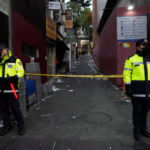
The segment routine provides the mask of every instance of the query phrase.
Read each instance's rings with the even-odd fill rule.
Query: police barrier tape
[[[45,74],[31,73],[25,73],[26,75],[41,76],[57,77],[69,77],[84,78],[102,78],[106,79],[111,78],[123,78],[123,75],[71,75],[57,74]]]

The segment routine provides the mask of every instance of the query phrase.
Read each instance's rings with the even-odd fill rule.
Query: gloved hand
[[[19,82],[18,81],[18,76],[16,75],[14,76],[8,77],[8,80],[13,83]]]
[[[132,92],[131,85],[125,85],[125,94],[130,97],[132,97]]]

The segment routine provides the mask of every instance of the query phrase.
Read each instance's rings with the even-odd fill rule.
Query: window
[[[30,45],[26,44],[27,43],[22,43],[21,51],[23,56],[35,57],[39,58],[39,49]]]

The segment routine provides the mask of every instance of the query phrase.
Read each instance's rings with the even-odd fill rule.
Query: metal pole
[[[12,49],[12,15],[11,11],[12,13],[11,4],[11,0],[7,0],[8,8],[8,45],[9,49],[13,50]]]

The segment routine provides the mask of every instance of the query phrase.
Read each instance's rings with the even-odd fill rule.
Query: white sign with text
[[[60,10],[60,2],[50,2],[52,1],[48,2],[48,9],[55,10]]]
[[[135,41],[139,39],[143,39],[147,38],[147,16],[120,16],[122,17],[117,17],[117,40],[120,41]]]

